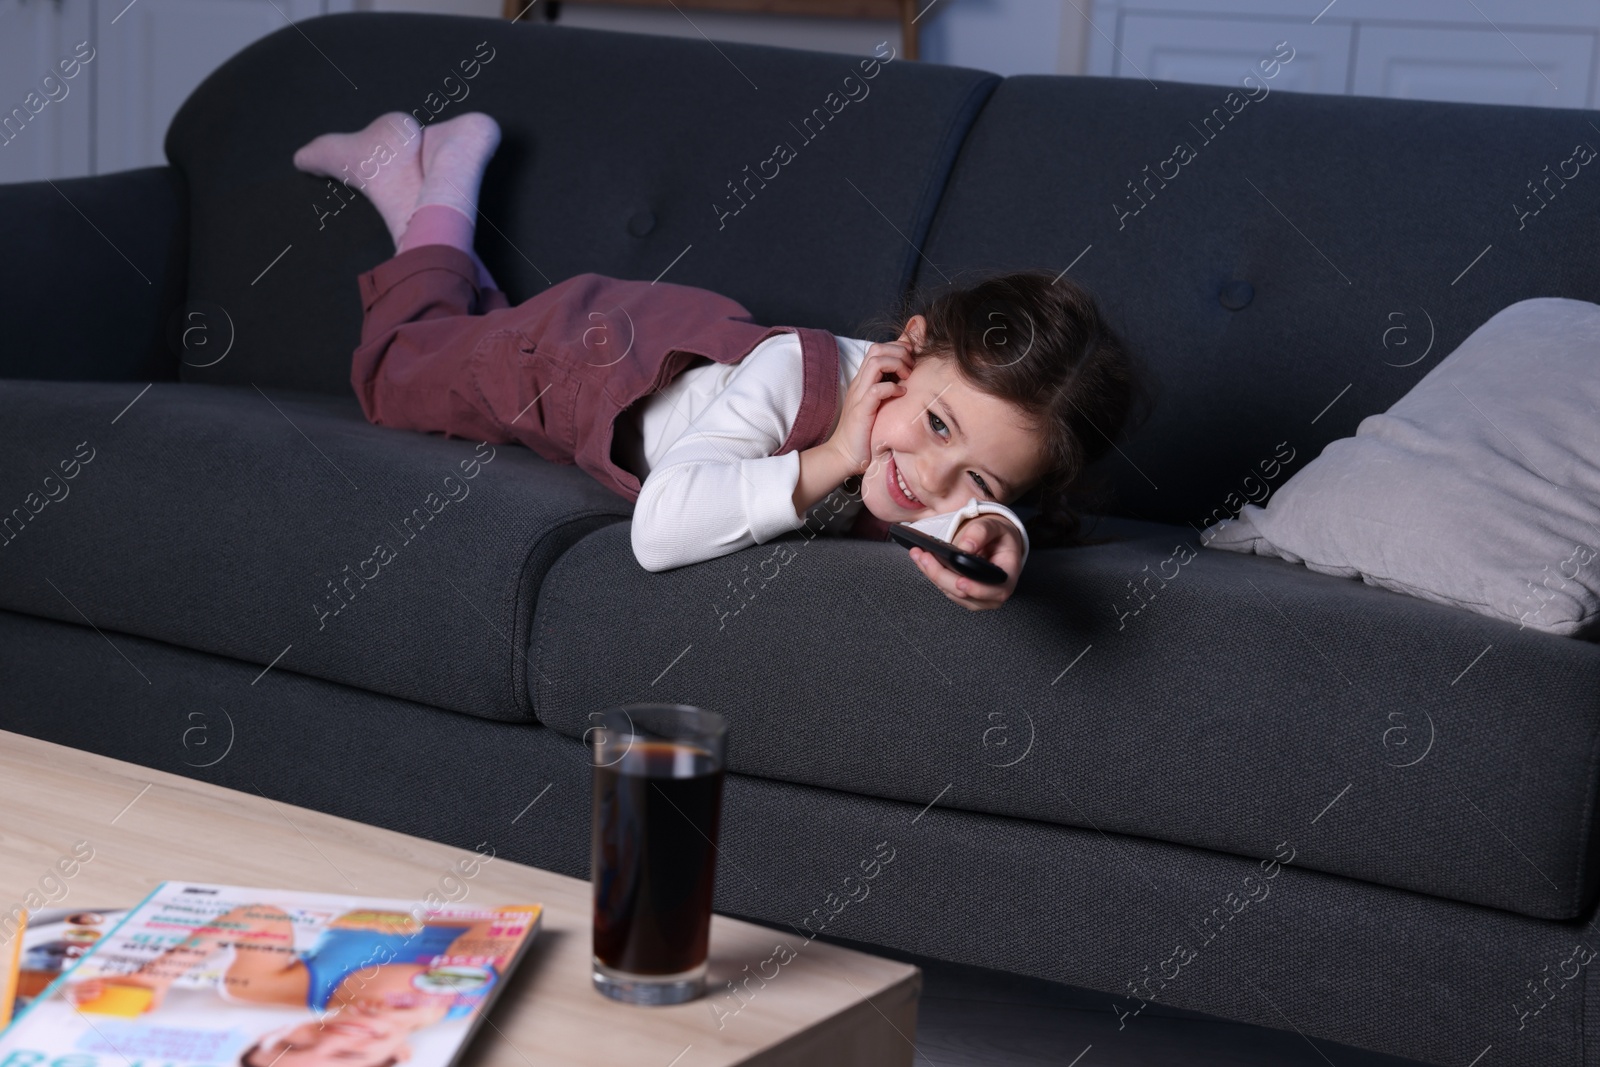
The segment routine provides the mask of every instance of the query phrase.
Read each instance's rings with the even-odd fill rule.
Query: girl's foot
[[[350,133],[330,133],[319,136],[297,150],[293,158],[294,167],[308,173],[335,178],[364,193],[379,212],[394,241],[398,244],[423,186],[422,152],[423,132],[416,120],[405,112],[393,111],[380,116],[362,130]]]
[[[441,123],[431,124],[424,129],[421,150],[422,185],[415,201],[417,207],[436,203],[453,208],[475,223],[481,182],[485,168],[500,143],[501,133],[498,123],[489,115],[479,112],[471,112]]]

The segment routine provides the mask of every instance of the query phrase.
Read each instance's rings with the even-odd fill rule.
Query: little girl
[[[992,561],[1008,575],[1005,584],[977,584],[915,547],[910,556],[947,597],[971,609],[996,608],[1011,595],[1033,540],[1069,543],[1078,529],[1065,492],[1087,465],[1108,449],[1128,416],[1139,384],[1124,345],[1083,289],[1042,272],[1012,273],[948,292],[894,321],[897,340],[878,344],[807,328],[758,326],[737,302],[701,288],[581,273],[512,308],[473,249],[479,183],[501,137],[497,122],[477,111],[422,128],[407,114],[391,111],[356,133],[320,135],[294,153],[297,169],[355,184],[379,210],[396,244],[396,255],[358,278],[365,318],[351,381],[370,422],[500,443],[521,442],[553,462],[575,464],[633,503],[632,546],[641,565],[654,572],[713,558],[802,527],[813,509],[854,536],[885,539],[889,523],[906,523]],[[1025,525],[1007,505],[1036,489],[1039,513]]]

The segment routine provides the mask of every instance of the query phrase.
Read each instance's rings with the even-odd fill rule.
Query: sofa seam
[[[919,227],[912,249],[905,257],[906,267],[902,269],[902,289],[911,288],[918,272],[919,248],[926,246],[962,152],[989,100],[1004,81],[1004,77],[990,73],[970,87],[957,108],[947,121],[939,139],[939,158],[944,162],[936,173],[931,167],[916,200],[918,215],[925,215],[925,219]],[[931,197],[937,176],[936,195]]]
[[[517,617],[523,598],[520,593],[529,582],[531,568],[546,544],[570,527],[598,518],[609,518],[615,521],[602,523],[589,532],[597,532],[616,522],[628,522],[632,515],[620,515],[614,511],[591,509],[573,515],[545,532],[529,547],[519,571],[516,586],[512,593],[512,680],[514,705],[525,710],[528,722],[542,726],[528,683],[527,658],[531,655],[532,626],[546,580],[557,565],[577,543],[585,539],[587,534],[577,537],[565,550],[552,554],[536,589],[530,589],[525,625]]]

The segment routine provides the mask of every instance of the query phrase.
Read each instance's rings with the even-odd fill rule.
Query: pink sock
[[[473,220],[451,206],[436,204],[428,204],[417,208],[412,214],[396,249],[397,255],[423,245],[438,244],[450,246],[467,253],[472,259],[478,274],[477,284],[480,289],[498,288],[488,270],[474,250],[475,225]]]

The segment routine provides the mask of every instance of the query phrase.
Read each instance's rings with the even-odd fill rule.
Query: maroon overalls
[[[699,357],[723,364],[739,363],[760,341],[783,331],[798,334],[803,351],[803,396],[797,420],[776,454],[813,447],[829,438],[838,410],[839,353],[833,336],[825,330],[754,325],[747,310],[731,298],[697,287],[616,279],[592,273],[576,274],[513,308],[499,289],[477,290],[475,265],[466,253],[446,245],[424,245],[397,255],[358,277],[364,312],[361,345],[354,351],[351,381],[367,419],[376,424],[503,444],[520,442],[551,462],[576,465],[632,503],[639,496],[640,479],[611,458],[616,422],[635,402],[661,389]],[[863,508],[853,534],[881,540],[887,529]]]

